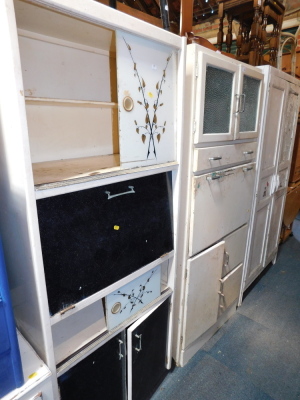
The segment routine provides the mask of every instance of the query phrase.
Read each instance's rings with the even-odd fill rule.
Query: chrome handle
[[[121,193],[112,195],[111,196],[109,191],[105,191],[105,192],[108,196],[108,200],[115,197],[127,194],[134,193],[135,193],[134,188],[134,186],[129,186],[127,187],[131,190]]]
[[[243,154],[245,155],[249,155],[254,153],[254,151],[244,151]]]
[[[253,167],[244,167],[243,170],[245,172],[249,172],[247,171],[253,170]]]
[[[217,180],[223,177],[221,176],[223,175],[213,174],[212,175],[205,178],[208,180]]]
[[[246,94],[241,94],[239,99],[239,101],[240,99],[239,103],[242,103],[242,108],[241,111],[239,107],[239,112],[242,113],[245,111]],[[243,100],[242,102],[241,100],[242,98]]]
[[[229,253],[225,251],[224,254],[224,267],[227,267],[229,263]]]
[[[210,157],[209,159],[210,161],[221,160],[222,158],[222,156],[217,156],[215,157]]]
[[[142,337],[142,334],[139,335],[135,334],[135,337],[139,339],[139,347],[135,347],[135,350],[138,352],[142,350],[142,345],[141,341]]]
[[[118,338],[119,346],[119,360],[121,360],[124,356],[122,353],[122,347],[123,341],[119,339]]]

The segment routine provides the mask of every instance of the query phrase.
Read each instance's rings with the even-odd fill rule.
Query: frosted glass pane
[[[245,112],[240,113],[240,126],[239,131],[242,132],[255,131],[256,129],[257,112],[258,102],[259,89],[261,81],[250,77],[245,75],[243,81],[243,89],[242,93],[245,95],[244,100],[244,107],[241,105]],[[243,102],[242,98],[240,102]]]
[[[233,77],[233,73],[209,66],[207,66],[206,73],[205,93],[204,116],[203,134],[218,133],[228,133],[229,131],[231,112],[232,93]]]

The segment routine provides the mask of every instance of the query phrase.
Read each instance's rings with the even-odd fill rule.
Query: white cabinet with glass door
[[[177,272],[177,297],[176,312],[178,316],[178,328],[176,332],[174,354],[178,365],[184,365],[236,310],[241,281],[256,172],[256,160],[257,140],[260,124],[263,78],[263,74],[257,69],[195,44],[190,44],[187,49],[186,102],[185,110],[186,132],[183,152],[185,158],[182,162],[183,173],[180,222],[179,230],[184,234],[178,246],[178,263],[184,267]]]

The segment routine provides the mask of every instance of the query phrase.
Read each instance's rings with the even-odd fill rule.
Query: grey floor
[[[151,400],[270,400],[300,400],[300,239],[300,216],[294,224],[294,236],[288,238],[286,242],[279,247],[277,263],[267,268],[260,278],[250,289],[241,306],[233,317],[227,322],[183,368],[176,368],[169,374],[153,396]]]

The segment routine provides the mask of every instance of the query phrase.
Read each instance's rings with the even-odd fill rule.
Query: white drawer
[[[245,165],[221,171],[203,175],[193,178],[193,193],[191,210],[190,238],[189,243],[189,256],[196,254],[215,243],[219,240],[248,222],[251,210],[255,173],[255,163]]]
[[[220,311],[222,312],[226,310],[230,306],[231,306],[234,301],[238,299],[241,283],[243,268],[243,264],[240,264],[232,271],[221,280],[221,290]]]
[[[241,162],[247,162],[256,159],[257,142],[251,142],[249,143],[243,143],[232,145],[219,146],[203,148],[198,148],[194,149],[193,172],[216,168],[220,168],[224,166]]]
[[[222,278],[234,269],[235,267],[244,262],[246,244],[248,228],[248,225],[246,224],[229,235],[224,238],[225,244],[225,249],[224,262],[222,274]]]

